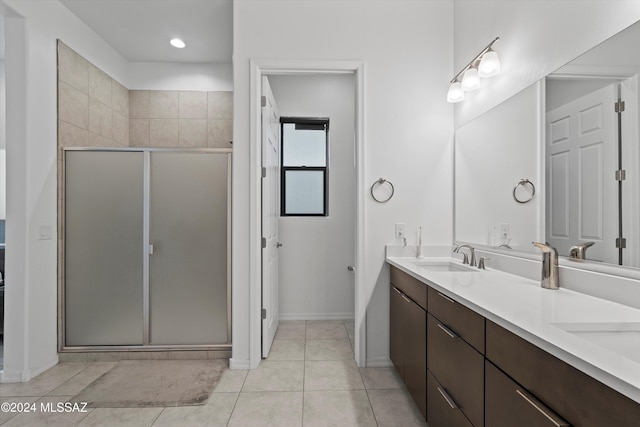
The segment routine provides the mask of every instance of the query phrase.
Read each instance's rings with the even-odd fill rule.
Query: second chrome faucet
[[[556,290],[559,289],[558,260],[558,254],[555,248],[546,243],[532,242],[533,245],[539,248],[542,252],[543,257],[542,260],[542,270],[541,285],[543,288]]]

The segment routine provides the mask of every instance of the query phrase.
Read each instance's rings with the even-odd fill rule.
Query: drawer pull
[[[567,427],[571,425],[563,421],[559,421],[553,416],[547,413],[538,403],[537,399],[527,396],[526,393],[516,388],[516,392],[527,402],[542,414],[557,427]]]
[[[457,406],[454,400],[449,396],[447,392],[440,387],[437,387],[437,389],[442,396],[448,404],[452,410],[457,408]]]
[[[403,294],[399,289],[394,286],[392,287],[394,291],[401,295],[403,295]]]
[[[403,298],[406,302],[410,303],[413,303],[413,301],[404,294],[402,292],[401,294],[402,300]]]
[[[443,331],[451,338],[457,338],[458,336],[457,334],[445,326],[439,323],[436,325]]]
[[[446,300],[451,303],[455,303],[455,301],[454,300],[439,292],[437,292],[437,294]]]

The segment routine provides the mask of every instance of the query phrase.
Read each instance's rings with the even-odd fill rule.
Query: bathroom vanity
[[[640,346],[640,310],[566,289],[550,290],[541,288],[539,282],[492,269],[484,270],[461,265],[460,261],[449,258],[430,258],[386,257],[390,267],[390,354],[392,361],[424,416],[431,427],[470,426],[637,426],[640,419],[640,351],[633,346]]]

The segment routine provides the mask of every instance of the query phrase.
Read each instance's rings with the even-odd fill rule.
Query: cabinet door
[[[465,416],[451,396],[447,392],[447,391],[436,379],[431,372],[427,372],[427,378],[428,392],[427,397],[428,415],[427,422],[430,427],[474,427]]]
[[[426,419],[427,393],[426,379],[427,361],[426,347],[427,345],[426,311],[413,302],[405,303],[405,317],[406,321],[405,328],[405,383],[409,391],[421,412]]]
[[[486,362],[485,403],[486,425],[494,427],[509,427],[513,426],[526,427],[556,427],[569,426],[569,424],[506,375],[498,370],[493,364]]]
[[[404,380],[405,376],[405,366],[404,331],[403,327],[404,319],[403,305],[407,303],[402,299],[402,294],[395,286],[391,285],[390,290],[390,358],[401,378]]]

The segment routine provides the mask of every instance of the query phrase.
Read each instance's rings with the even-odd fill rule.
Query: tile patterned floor
[[[227,370],[211,395],[206,405],[189,407],[145,408],[102,408],[90,409],[85,413],[29,413],[15,414],[0,412],[0,425],[5,426],[129,426],[133,427],[214,426],[278,426],[346,426],[427,426],[417,408],[393,368],[357,368],[353,355],[354,327],[352,321],[281,322],[268,359],[263,361],[256,370]],[[112,362],[100,363],[62,363],[25,384],[0,384],[0,402],[19,402],[52,403],[65,402],[105,372],[116,365]]]

